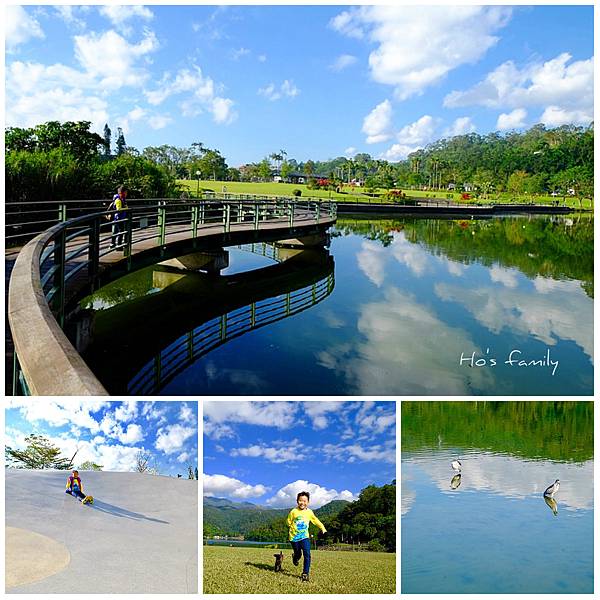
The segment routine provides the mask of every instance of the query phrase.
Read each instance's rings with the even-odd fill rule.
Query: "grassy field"
[[[364,188],[358,188],[346,185],[342,189],[343,193],[321,190],[311,190],[304,184],[244,182],[232,182],[205,180],[198,182],[194,180],[178,180],[179,185],[195,197],[199,186],[200,191],[212,191],[221,193],[225,185],[228,194],[250,194],[276,196],[292,196],[293,190],[298,189],[302,191],[301,198],[316,198],[331,199],[337,202],[367,202],[372,203],[389,202],[383,197],[366,196]],[[438,191],[405,190],[406,196],[413,198],[424,198],[448,200],[459,203],[470,204],[477,202],[482,204],[495,203],[528,203],[551,204],[557,201],[563,203],[563,197],[539,196],[520,196],[516,197],[508,193],[493,194],[486,198],[480,198],[476,201],[462,201],[460,192],[453,193],[442,190]],[[568,196],[564,201],[570,208],[580,208],[579,200]],[[582,200],[581,208],[592,209],[594,204],[587,198]],[[385,190],[376,190],[376,193],[384,194]]]
[[[204,593],[278,593],[295,593],[312,594],[335,593],[343,594],[354,593],[396,593],[396,555],[387,553],[322,551],[312,552],[310,582],[302,582],[300,578],[302,571],[301,565],[294,567],[291,560],[291,549],[284,552],[283,572],[274,572],[274,550],[259,548],[233,548],[204,546],[204,565],[203,588]]]

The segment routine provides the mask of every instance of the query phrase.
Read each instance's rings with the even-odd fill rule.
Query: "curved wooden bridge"
[[[154,205],[130,208],[123,222],[123,245],[115,249],[110,246],[119,240],[111,234],[112,223],[105,219],[113,213],[97,212],[61,222],[35,237],[19,253],[11,275],[8,297],[8,318],[15,348],[14,393],[40,395],[104,395],[108,393],[83,360],[63,331],[66,317],[78,298],[93,291],[106,282],[138,268],[194,250],[210,249],[253,242],[285,240],[298,245],[318,245],[327,230],[336,220],[336,205],[328,202],[292,201],[287,199],[259,202],[241,200],[160,202]]]

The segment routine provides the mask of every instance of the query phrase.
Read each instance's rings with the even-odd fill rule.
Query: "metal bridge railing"
[[[155,395],[172,379],[191,364],[214,349],[248,332],[292,316],[314,306],[331,294],[335,286],[334,274],[332,273],[322,280],[303,288],[250,304],[246,306],[212,319],[195,328],[177,339],[144,366],[132,379],[128,385],[128,395]]]

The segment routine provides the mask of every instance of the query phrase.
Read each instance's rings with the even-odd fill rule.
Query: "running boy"
[[[68,478],[65,492],[74,496],[81,500],[82,504],[85,504],[89,502],[93,502],[93,498],[90,496],[86,496],[83,492],[83,486],[77,470],[73,470],[72,475]]]
[[[293,549],[292,561],[295,566],[299,564],[300,559],[303,554],[304,558],[303,565],[302,581],[309,581],[309,574],[311,559],[311,549],[309,533],[309,524],[311,522],[321,529],[322,533],[326,532],[325,527],[308,507],[310,496],[309,492],[302,491],[297,496],[297,507],[291,510],[287,518],[287,522],[289,530],[289,539]]]

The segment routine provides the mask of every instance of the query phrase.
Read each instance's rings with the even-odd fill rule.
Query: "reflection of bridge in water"
[[[334,287],[334,262],[327,250],[288,248],[261,243],[238,247],[275,260],[276,264],[245,272],[229,275],[218,275],[213,272],[228,264],[227,253],[196,253],[156,265],[146,277],[146,285],[153,293],[140,295],[112,305],[89,316],[84,312],[81,319],[70,327],[78,348],[96,375],[111,394],[156,395],[170,381],[196,361],[218,347],[249,332],[298,314],[318,304],[332,292]],[[89,298],[87,305],[108,304],[101,290]],[[92,332],[90,337],[75,333],[77,329]],[[193,272],[198,266],[209,273]],[[116,338],[123,341],[115,346]],[[118,285],[118,281],[106,288]]]

